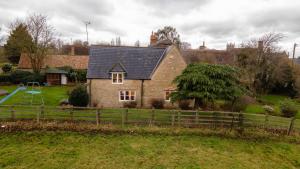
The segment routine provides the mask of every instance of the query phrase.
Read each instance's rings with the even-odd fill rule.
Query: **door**
[[[65,74],[61,74],[61,83],[62,85],[66,85],[67,83],[67,78]]]

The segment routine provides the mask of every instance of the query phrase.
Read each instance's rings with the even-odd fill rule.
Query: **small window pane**
[[[131,91],[131,96],[130,97],[132,98],[130,98],[133,102],[135,99],[135,91]]]
[[[119,73],[118,76],[118,83],[122,83],[123,78],[123,74],[121,73]]]
[[[124,98],[124,91],[120,91],[120,100],[122,100],[123,102]]]
[[[117,83],[117,74],[113,73],[112,75],[113,83]]]
[[[129,91],[126,91],[125,94],[125,100],[129,100],[130,99],[129,96]]]

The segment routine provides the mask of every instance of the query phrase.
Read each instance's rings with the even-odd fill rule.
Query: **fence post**
[[[172,115],[171,124],[173,127],[175,123],[175,111],[172,111]]]
[[[177,116],[177,122],[179,128],[181,125],[181,113],[182,112],[178,111]]]
[[[100,123],[100,111],[101,110],[97,109],[96,114],[96,123],[98,127]]]
[[[42,106],[40,106],[40,111],[38,109],[37,114],[37,123],[41,122],[40,121],[40,116],[41,112],[39,112],[42,110]]]
[[[267,112],[265,115],[265,121],[264,125],[265,129],[267,129],[269,118],[269,114]]]
[[[238,116],[239,124],[238,132],[241,134],[243,133],[244,129],[244,120],[243,113],[239,112]]]
[[[73,107],[72,109],[71,107],[70,116],[71,121],[75,120],[74,119]]]
[[[129,109],[125,109],[125,124],[129,123],[128,122],[128,115]]]
[[[43,118],[44,120],[44,105],[42,105],[40,111],[40,118]]]
[[[154,125],[155,121],[154,123],[155,115],[155,110],[156,109],[152,108],[151,115],[150,126]]]
[[[231,132],[234,126],[234,119],[235,117],[233,112],[232,115],[232,119],[230,129]]]
[[[124,128],[125,120],[125,118],[126,108],[125,111],[122,111],[122,121],[121,119],[122,123],[122,128]]]
[[[200,112],[196,111],[196,116],[195,114],[196,117],[195,118],[196,126],[200,125],[199,124],[199,113]]]
[[[288,133],[286,134],[290,135],[291,131],[292,132],[294,124],[294,122],[296,118],[294,116],[292,119],[291,117],[291,121],[288,129]]]
[[[11,107],[11,119],[14,120],[15,120],[15,112],[13,104]]]

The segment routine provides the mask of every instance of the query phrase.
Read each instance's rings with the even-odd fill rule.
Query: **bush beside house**
[[[69,98],[69,103],[74,106],[79,107],[86,107],[88,105],[89,101],[89,95],[88,95],[86,87],[82,85],[79,85],[75,87],[71,92]]]

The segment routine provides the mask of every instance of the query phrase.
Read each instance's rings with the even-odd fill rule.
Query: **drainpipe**
[[[141,109],[144,105],[143,103],[144,91],[144,80],[141,80]]]
[[[91,90],[92,84],[92,79],[90,79],[89,82],[89,102],[91,108],[92,106],[92,94]]]

